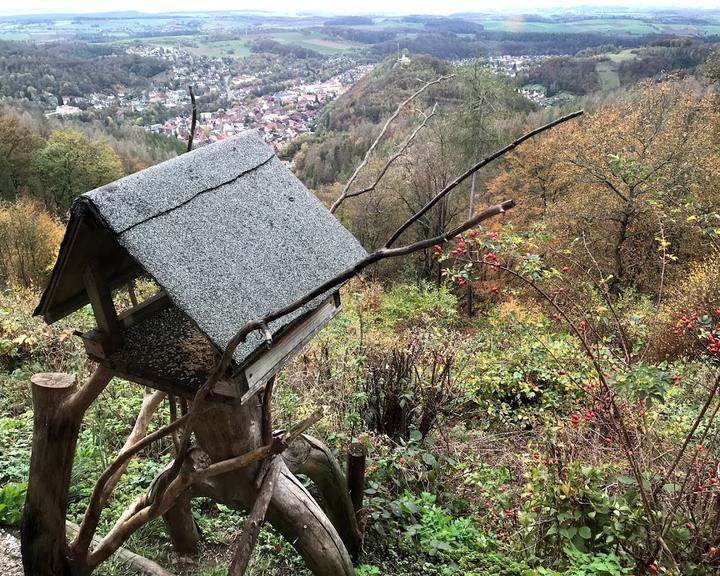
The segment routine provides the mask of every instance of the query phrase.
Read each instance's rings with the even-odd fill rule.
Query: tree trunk
[[[63,405],[76,389],[75,376],[55,372],[32,375],[31,382],[34,416],[34,422],[30,470],[26,500],[21,521],[21,551],[25,574],[36,576],[69,576],[71,572],[67,557],[67,542],[65,534],[65,524],[69,486],[80,421],[74,414],[62,410]]]
[[[84,566],[72,566],[68,558],[67,541],[65,533],[68,496],[75,450],[80,428],[85,411],[92,401],[105,387],[112,375],[104,369],[99,368],[85,386],[78,390],[74,376],[62,373],[43,373],[32,376],[31,383],[34,417],[32,449],[27,494],[21,522],[21,551],[25,574],[35,576],[67,576],[84,572]]]
[[[336,529],[316,502],[283,462],[278,462],[279,475],[267,513],[268,520],[298,551],[305,560],[308,567],[316,576],[352,576],[354,571],[348,552]],[[243,406],[210,402],[194,430],[199,444],[213,462],[218,462],[247,452],[262,445],[262,413],[260,404],[252,399]],[[215,477],[193,487],[195,494],[209,497],[230,507],[247,511],[251,510],[258,495],[255,480],[260,464],[253,464],[237,471]]]

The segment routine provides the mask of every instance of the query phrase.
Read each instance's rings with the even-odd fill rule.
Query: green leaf
[[[430,466],[434,466],[438,463],[436,459],[432,454],[426,452],[422,454],[422,459],[426,465]]]
[[[581,538],[586,539],[586,540],[591,538],[592,534],[591,530],[588,526],[584,526],[579,529],[579,534]]]

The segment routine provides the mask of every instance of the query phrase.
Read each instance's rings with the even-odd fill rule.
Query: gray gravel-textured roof
[[[358,242],[278,159],[257,133],[248,131],[234,138],[196,150],[83,195],[79,201],[88,203],[115,234],[119,243],[163,286],[170,297],[219,348],[223,348],[238,329],[246,323],[291,302],[361,259],[367,254]],[[234,359],[240,363],[258,346],[259,336],[238,348]],[[304,308],[274,323],[270,328],[275,331],[318,303],[319,299]]]

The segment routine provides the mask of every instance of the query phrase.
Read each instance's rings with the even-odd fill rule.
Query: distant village
[[[199,144],[221,140],[247,129],[256,129],[264,135],[265,140],[279,150],[296,137],[312,130],[317,119],[325,105],[346,91],[373,68],[369,65],[361,65],[322,82],[314,83],[296,82],[284,90],[254,98],[250,98],[235,106],[199,113],[195,140]],[[153,132],[175,136],[184,140],[189,136],[191,119],[187,114],[168,119],[163,123],[145,127]],[[169,108],[177,107],[180,102],[189,99],[186,91],[158,91],[150,94],[150,102],[158,102]],[[259,80],[255,76],[245,75],[229,79],[230,89],[239,96],[245,95]]]
[[[517,77],[519,73],[538,65],[551,56],[541,55],[503,55],[499,56],[481,58],[480,61],[483,68],[493,73],[513,78]],[[547,96],[545,87],[538,85],[526,85],[517,89],[519,94],[541,107],[550,107],[565,104],[574,98],[570,93],[560,93],[553,96]]]
[[[348,90],[374,68],[372,64],[357,65],[353,62],[344,63],[343,72],[321,81],[311,81],[298,75],[283,82],[283,89],[258,96],[253,93],[268,83],[267,72],[235,73],[226,59],[194,55],[180,47],[137,45],[126,48],[127,54],[164,59],[173,65],[166,80],[150,90],[109,94],[94,93],[82,98],[68,98],[45,115],[64,117],[78,116],[88,111],[107,111],[119,119],[132,118],[148,131],[187,140],[191,126],[190,99],[187,86],[192,85],[197,94],[211,95],[213,104],[200,106],[195,136],[196,146],[225,139],[247,129],[257,129],[276,150],[280,150],[296,137],[314,130],[317,119],[326,105]],[[521,72],[542,62],[547,56],[513,56],[505,55],[479,59],[483,68],[494,73],[514,78]],[[547,98],[544,87],[532,85],[518,88],[519,93],[540,106],[547,107],[563,103],[569,97],[565,93]],[[162,121],[144,122],[144,110],[155,107],[164,111]]]
[[[264,135],[265,140],[279,150],[297,136],[312,131],[318,117],[325,106],[345,92],[372,69],[373,65],[366,64],[349,67],[345,71],[323,81],[310,82],[300,78],[287,80],[282,90],[260,96],[253,96],[253,90],[267,82],[262,73],[250,74],[233,74],[227,62],[223,59],[192,55],[180,48],[151,46],[133,46],[126,49],[129,54],[147,57],[161,58],[172,62],[172,72],[168,75],[172,80],[144,93],[91,94],[86,98],[70,98],[45,115],[64,117],[78,116],[89,110],[111,111],[120,119],[128,115],[141,115],[147,107],[160,107],[170,112],[164,121],[143,125],[146,130],[186,140],[190,134],[191,116],[189,112],[190,100],[187,86],[192,85],[197,94],[215,95],[214,101],[228,104],[211,106],[209,110],[199,107],[195,139],[198,146],[227,138],[247,129],[256,129]],[[177,109],[176,116],[171,112]]]

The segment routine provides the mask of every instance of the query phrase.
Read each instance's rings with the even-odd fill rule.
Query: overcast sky
[[[103,0],[99,2],[89,2],[85,0],[31,0],[16,3],[9,0],[1,0],[0,5],[0,14],[23,14],[116,11],[166,12],[173,11],[197,11],[200,7],[203,11],[218,10],[257,9],[288,13],[307,10],[338,13],[365,13],[369,12],[443,14],[458,12],[475,12],[495,10],[530,10],[552,7],[571,7],[581,5],[648,6],[670,6],[720,8],[720,0],[509,0],[428,0],[239,0],[152,0]]]

